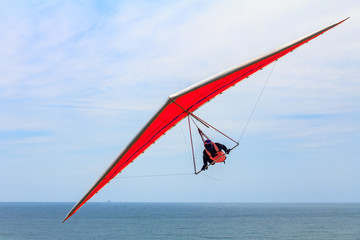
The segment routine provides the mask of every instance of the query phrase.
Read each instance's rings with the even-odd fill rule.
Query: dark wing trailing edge
[[[188,115],[188,112],[193,112],[206,103],[221,93],[273,62],[302,45],[343,22],[349,18],[347,18],[341,21],[285,45],[263,56],[254,59],[244,64],[237,66],[198,83],[170,96],[168,100],[164,104],[134,138],[123,150],[120,154],[89,190],[71,210],[63,221],[64,222],[70,217],[105,185],[108,183],[119,173],[152,144],[173,127]]]

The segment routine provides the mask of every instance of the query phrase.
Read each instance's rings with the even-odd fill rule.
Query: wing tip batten
[[[69,219],[72,215],[73,213],[72,212],[73,208],[66,216],[63,220],[62,223],[63,223]]]

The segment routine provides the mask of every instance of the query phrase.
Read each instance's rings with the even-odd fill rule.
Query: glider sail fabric
[[[85,203],[92,197],[111,180],[152,144],[173,127],[188,115],[221,93],[229,88],[290,52],[348,19],[348,18],[341,21],[287,44],[265,55],[252,60],[244,64],[232,68],[228,70],[196,84],[170,96],[166,102],[150,120],[112,163],[99,179],[71,210],[63,221],[64,222],[70,217]]]

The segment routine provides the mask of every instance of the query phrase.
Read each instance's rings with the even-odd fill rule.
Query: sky
[[[193,175],[187,122],[183,121],[161,138],[91,199],[91,201],[136,202],[360,202],[360,147],[360,3],[356,0],[305,0],[297,1],[275,0],[213,1],[209,0],[179,1],[0,1],[0,202],[77,202],[95,182],[128,143],[162,105],[170,95],[213,75],[262,55],[289,42],[348,17],[347,21],[303,46],[247,79],[198,110],[196,114],[235,139],[239,140],[267,78],[269,80],[237,148],[231,152],[225,165],[218,164],[209,168],[204,175]],[[197,166],[201,167],[202,145],[198,136],[194,136]],[[208,129],[203,129],[211,138],[231,147],[232,143]],[[172,176],[152,177],[148,175],[168,175]]]

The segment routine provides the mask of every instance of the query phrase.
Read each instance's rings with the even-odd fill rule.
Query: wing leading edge
[[[200,107],[218,95],[254,73],[302,45],[315,38],[325,32],[347,20],[348,18],[343,20],[285,45],[267,54],[252,60],[244,64],[237,66],[198,83],[170,96],[164,104],[124,149],[108,168],[88,191],[72,209],[67,215],[63,221],[64,222],[69,218],[104,186],[108,183],[119,173],[152,144],[173,127],[188,115],[188,112],[193,112]]]

